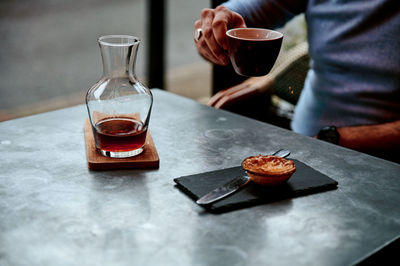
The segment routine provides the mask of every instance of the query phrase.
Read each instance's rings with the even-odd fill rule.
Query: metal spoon
[[[272,155],[277,156],[284,158],[290,155],[291,152],[289,150],[285,149],[281,149],[277,151]]]
[[[235,192],[242,187],[246,185],[250,181],[250,177],[248,175],[244,175],[235,178],[231,180],[224,185],[213,190],[200,198],[195,202],[200,205],[205,205],[209,204],[226,197],[227,196]],[[281,149],[272,154],[275,156],[278,156],[284,158],[290,155],[290,151],[285,149]]]

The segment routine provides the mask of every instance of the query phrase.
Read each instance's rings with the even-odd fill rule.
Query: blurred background
[[[137,77],[146,85],[150,84],[148,70],[150,39],[148,28],[151,18],[149,0],[0,0],[0,32],[2,39],[0,46],[0,121],[6,120],[84,103],[84,98],[87,91],[102,75],[102,65],[100,52],[97,42],[99,36],[111,34],[125,34],[137,36],[141,39],[136,68]],[[165,48],[165,64],[164,89],[183,96],[205,103],[211,95],[212,66],[199,56],[193,44],[193,23],[199,18],[201,10],[211,6],[211,0],[164,0],[165,28],[159,30],[164,32]],[[282,29],[285,35],[283,49],[287,49],[305,39],[305,26],[303,16],[298,16]]]

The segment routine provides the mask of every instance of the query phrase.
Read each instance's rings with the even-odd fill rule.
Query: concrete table
[[[154,106],[150,129],[160,157],[160,168],[155,170],[129,170],[94,172],[87,169],[83,131],[83,123],[87,116],[86,109],[83,105],[0,123],[0,234],[0,265],[185,265],[351,265],[361,260],[400,236],[400,165],[326,143],[260,122],[206,106],[160,90],[153,90]],[[267,154],[283,147],[291,149],[293,158],[298,159],[339,182],[338,189],[217,215],[205,211],[174,186],[173,178],[228,167],[238,166],[244,157],[260,153]]]

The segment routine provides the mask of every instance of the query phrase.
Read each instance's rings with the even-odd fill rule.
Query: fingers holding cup
[[[215,36],[216,33],[223,33],[222,37],[226,39],[225,33],[226,25],[215,24],[214,22],[215,14],[218,10],[208,9],[203,9],[201,15],[201,19],[195,22],[194,27],[194,39],[196,47],[201,55],[210,61],[215,64],[222,65],[227,65],[229,61],[228,56],[226,52],[220,44],[216,41],[216,37],[221,38],[220,36]],[[216,30],[215,27],[222,28],[222,30]]]

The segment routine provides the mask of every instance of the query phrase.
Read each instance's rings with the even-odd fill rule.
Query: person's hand
[[[207,104],[218,109],[224,109],[228,108],[238,102],[266,93],[271,93],[273,84],[273,80],[268,76],[264,76],[262,77],[254,77],[250,78],[239,84],[224,90],[221,90],[211,97]]]
[[[199,53],[205,58],[215,64],[222,65],[226,65],[230,62],[227,54],[228,46],[228,40],[226,35],[226,31],[231,28],[246,27],[244,20],[238,13],[234,12],[223,6],[219,6],[214,9],[203,9],[201,13],[201,19],[197,20],[194,25],[194,32],[195,30],[194,39],[195,45]]]

